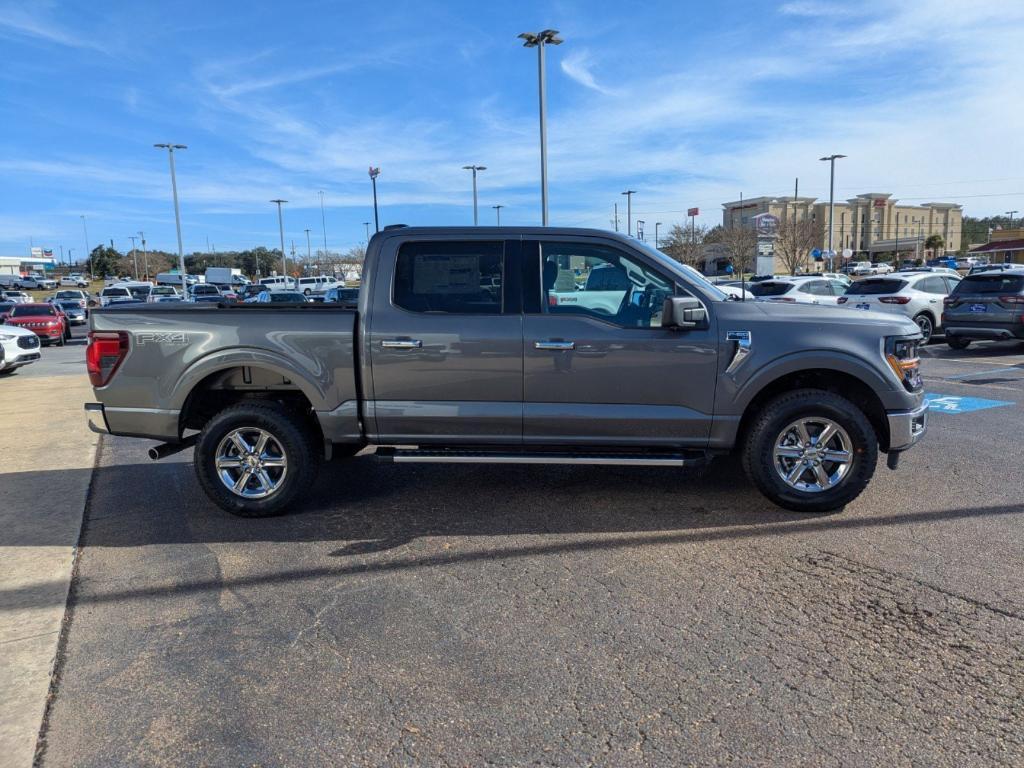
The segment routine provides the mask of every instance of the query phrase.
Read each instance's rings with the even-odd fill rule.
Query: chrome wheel
[[[783,430],[775,442],[773,453],[773,463],[778,474],[788,486],[804,492],[817,493],[836,487],[844,478],[851,468],[853,459],[852,442],[847,432],[836,422],[824,417],[806,417],[793,422]]]
[[[267,498],[280,487],[287,474],[287,458],[279,441],[270,433],[262,429],[243,427],[230,432],[220,441],[215,456],[216,471],[223,485],[236,495],[249,499]]]
[[[928,343],[933,333],[933,324],[930,318],[924,314],[916,316],[915,321],[921,330],[923,337],[921,344],[924,345]]]

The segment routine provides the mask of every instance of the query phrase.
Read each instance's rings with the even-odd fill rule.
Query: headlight
[[[886,337],[886,359],[896,376],[908,391],[915,392],[922,388],[922,382],[920,374],[920,362],[918,354],[918,347],[921,337]]]
[[[12,334],[0,334],[0,342],[5,342],[15,340],[16,336]]]

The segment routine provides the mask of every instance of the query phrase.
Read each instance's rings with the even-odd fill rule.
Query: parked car
[[[304,293],[296,291],[263,291],[251,303],[308,303],[311,301]]]
[[[945,301],[943,321],[946,327],[946,340],[950,347],[959,350],[966,349],[973,340],[1024,340],[1024,266],[1019,266],[1015,269],[980,273],[966,276]]]
[[[225,300],[219,288],[214,285],[201,283],[189,287],[186,293],[186,301],[193,302],[217,302]]]
[[[297,283],[295,278],[282,276],[271,276],[259,280],[259,284],[263,286],[270,291],[292,291],[297,289]]]
[[[737,449],[754,484],[774,503],[804,512],[840,509],[867,487],[880,451],[889,453],[889,467],[926,432],[927,415],[917,353],[921,332],[908,318],[877,313],[856,314],[835,307],[727,300],[726,294],[646,244],[617,233],[563,228],[432,227],[387,229],[370,239],[358,310],[322,303],[98,310],[92,313],[87,368],[97,401],[86,405],[90,425],[95,431],[160,440],[149,452],[157,459],[192,445],[199,484],[214,503],[235,514],[254,518],[279,513],[311,486],[322,458],[352,456],[370,444],[379,459],[408,462],[556,463],[679,467],[703,465],[716,453]],[[575,303],[554,301],[559,277],[568,264],[581,264]],[[493,276],[503,288],[498,294],[480,287]]]
[[[269,291],[269,288],[259,283],[244,286],[238,293],[239,300],[244,301],[249,301],[255,298],[261,293]]]
[[[71,287],[88,288],[89,282],[80,276],[72,275],[67,275],[60,278],[59,284],[62,288],[66,286]]]
[[[17,303],[29,303],[33,301],[32,297],[28,294],[20,290],[8,290],[0,292],[0,298]]]
[[[177,288],[170,286],[162,286],[158,285],[153,287],[147,298],[148,302],[154,303],[167,300],[170,298],[176,298],[181,299],[181,294]]]
[[[66,340],[70,338],[70,329],[66,317],[60,309],[49,303],[29,303],[16,305],[4,320],[4,326],[14,326],[26,328],[34,332],[44,344],[53,343],[63,346]]]
[[[40,343],[39,338],[33,330],[15,325],[3,324],[0,328],[0,374],[8,374],[18,368],[40,359]]]
[[[65,316],[69,325],[84,325],[87,321],[87,310],[83,307],[75,300],[51,300],[51,303],[59,308]]]
[[[30,275],[32,276],[23,276],[17,281],[21,289],[30,290],[50,290],[56,288],[57,284],[55,280],[50,279],[40,276]]]
[[[105,286],[99,293],[99,306],[102,307],[108,306],[113,299],[121,299],[132,300],[134,298],[128,288],[124,285],[116,285]]]
[[[1004,263],[993,264],[989,263],[972,267],[969,272],[969,275],[985,272],[1003,271],[1021,268],[1022,264]]]
[[[856,275],[867,275],[874,274],[872,262],[868,261],[853,262],[849,266],[849,274]]]
[[[870,277],[853,283],[839,300],[839,304],[861,310],[878,311],[904,315],[912,319],[922,331],[922,344],[927,344],[935,333],[941,331],[943,299],[950,294],[961,280],[959,276],[954,276],[929,272],[903,272],[883,277]]]
[[[358,301],[359,293],[359,288],[349,288],[341,286],[336,286],[327,290],[324,295],[324,301],[328,303],[338,303],[354,305]]]
[[[313,277],[302,277],[298,278],[298,282],[297,289],[307,296],[313,293],[322,291],[329,287],[324,276],[315,276]]]
[[[75,289],[73,290],[70,289],[66,290],[58,290],[54,295],[51,300],[64,302],[69,301],[77,302],[78,306],[83,309],[87,309],[89,298],[85,291]]]
[[[922,273],[943,274],[958,278],[962,275],[956,270],[950,269],[946,267],[926,266],[919,266],[898,270],[897,274],[912,273]]]
[[[892,264],[884,262],[876,262],[872,264],[872,270],[871,274],[880,275],[888,274],[894,271]]]
[[[749,284],[748,290],[760,301],[836,305],[839,297],[845,293],[846,285],[837,280],[815,277],[794,276],[777,278],[756,283]]]

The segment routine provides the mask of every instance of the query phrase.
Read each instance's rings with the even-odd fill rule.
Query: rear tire
[[[194,456],[194,467],[203,490],[212,501],[227,512],[242,517],[268,517],[283,513],[299,494],[305,491],[314,483],[322,459],[312,429],[304,420],[303,415],[276,403],[260,402],[244,402],[221,411],[206,424],[197,440]],[[251,472],[248,480],[240,484],[240,491],[232,490],[227,483],[234,479],[236,489],[249,466],[247,455],[237,448],[232,435],[241,435],[243,442],[253,449],[251,454],[255,460],[261,456],[268,461],[261,480],[260,472]],[[260,434],[267,435],[265,451],[256,456],[255,450]]]
[[[878,455],[877,436],[870,422],[858,407],[842,396],[822,390],[802,389],[781,395],[768,402],[755,417],[746,437],[741,456],[744,469],[756,487],[770,500],[779,506],[798,512],[817,513],[840,509],[853,500],[864,490],[874,473]],[[806,443],[799,440],[797,425],[801,425],[810,438]],[[823,443],[818,439],[824,434],[826,426],[834,432]],[[780,457],[780,452],[792,455]]]

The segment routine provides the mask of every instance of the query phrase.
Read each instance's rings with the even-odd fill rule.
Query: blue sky
[[[489,167],[479,175],[482,223],[494,221],[493,205],[502,204],[502,224],[539,224],[536,56],[515,38],[522,30],[560,29],[566,42],[548,54],[550,207],[552,224],[607,227],[621,190],[635,188],[634,216],[669,226],[692,204],[701,208],[701,223],[719,223],[721,202],[743,195],[788,194],[799,175],[801,194],[827,197],[827,166],[816,158],[838,151],[837,197],[881,190],[907,201],[960,201],[973,216],[1024,208],[1024,102],[1019,98],[1024,61],[1024,3],[871,0],[702,3],[520,2],[513,3],[347,2],[4,3],[0,4],[0,255],[25,254],[30,244],[84,251],[80,214],[87,216],[91,244],[112,238],[122,251],[140,228],[153,248],[175,249],[167,158],[151,144],[170,140],[190,146],[177,157],[185,251],[240,248],[277,243],[277,220],[270,198],[286,197],[286,237],[304,249],[306,227],[322,241],[318,190],[324,191],[328,245],[333,251],[357,244],[372,213],[367,166],[378,165],[382,223],[471,224],[470,162]]]

